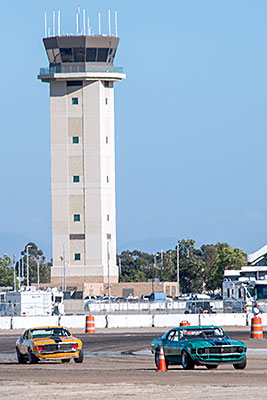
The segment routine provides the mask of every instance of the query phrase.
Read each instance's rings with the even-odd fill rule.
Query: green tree
[[[242,250],[238,248],[233,248],[226,243],[216,243],[217,255],[215,263],[214,284],[213,282],[215,288],[221,288],[223,279],[224,273],[225,268],[234,269],[239,269],[243,266],[247,264],[247,260],[246,253]]]
[[[24,284],[26,284],[27,268],[27,248],[28,246],[29,268],[29,281],[30,285],[33,283],[37,283],[37,264],[39,261],[40,265],[39,273],[40,279],[40,283],[49,283],[51,279],[51,268],[52,264],[46,260],[42,250],[38,248],[36,244],[32,242],[28,242],[30,243],[26,244],[24,249],[21,253],[23,261],[24,273]]]
[[[3,257],[0,257],[0,286],[12,286],[13,288],[14,282],[14,273],[12,268],[8,268],[11,266],[12,262],[11,258],[7,255],[5,253]]]

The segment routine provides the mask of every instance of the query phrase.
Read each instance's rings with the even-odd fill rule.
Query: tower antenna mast
[[[47,14],[45,10],[44,16],[45,30],[45,38],[47,38]]]
[[[60,36],[60,10],[58,10],[58,36]]]
[[[101,35],[101,16],[99,11],[98,16],[99,30],[99,35]]]
[[[110,12],[110,8],[108,11],[108,22],[109,36],[111,36],[111,27]]]
[[[117,11],[115,11],[115,36],[118,37],[118,20]]]
[[[53,24],[52,31],[53,37],[57,36],[55,34],[55,10],[53,10]]]

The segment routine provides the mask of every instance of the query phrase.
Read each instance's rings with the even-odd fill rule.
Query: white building
[[[116,220],[115,197],[115,158],[114,135],[114,82],[121,81],[125,76],[120,68],[114,67],[113,63],[119,40],[113,36],[56,36],[43,39],[50,66],[41,70],[38,78],[50,84],[51,171],[52,219],[53,255],[52,284],[58,287],[83,289],[86,283],[94,283],[108,286],[118,281],[118,270],[116,264]]]

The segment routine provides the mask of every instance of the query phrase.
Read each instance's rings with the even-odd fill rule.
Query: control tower
[[[95,283],[102,284],[104,292],[109,293],[112,282],[118,282],[118,272],[116,264],[116,220],[115,197],[115,157],[114,134],[114,83],[125,78],[122,69],[114,67],[114,60],[119,41],[119,37],[98,35],[98,36],[76,35],[78,36],[51,36],[43,39],[49,62],[49,68],[42,68],[38,77],[43,82],[48,82],[50,87],[51,172],[52,223],[53,261],[51,276],[52,283],[58,287],[82,290],[85,283]]]

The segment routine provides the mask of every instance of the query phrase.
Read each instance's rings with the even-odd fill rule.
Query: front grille
[[[201,348],[197,350],[197,354],[204,360],[215,359],[221,360],[226,359],[224,360],[231,359],[236,359],[240,358],[241,354],[245,351],[244,347],[240,346],[215,346],[213,347]]]
[[[54,344],[48,344],[43,346],[43,351],[40,353],[50,353],[63,352],[67,352],[76,351],[72,349],[74,343],[56,343]]]

